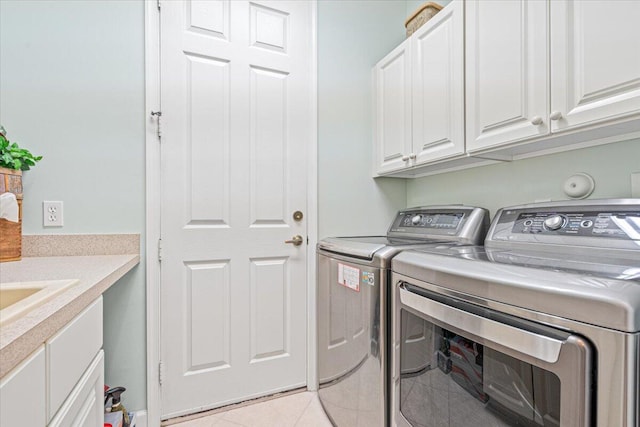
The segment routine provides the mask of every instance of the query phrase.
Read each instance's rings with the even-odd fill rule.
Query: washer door
[[[318,254],[318,359],[319,397],[326,412],[336,426],[342,427],[361,426],[382,427],[386,425],[385,396],[386,380],[385,327],[386,317],[385,313],[386,299],[380,284],[387,281],[380,275],[387,274],[385,270]]]

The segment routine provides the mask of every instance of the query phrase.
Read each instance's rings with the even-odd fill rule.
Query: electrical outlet
[[[63,218],[63,201],[43,201],[43,227],[61,227],[64,225]]]

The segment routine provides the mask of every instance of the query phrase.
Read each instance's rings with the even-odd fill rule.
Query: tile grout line
[[[312,394],[311,398],[294,423],[294,427],[298,426],[298,424],[300,420],[303,416],[307,410],[313,402],[315,397],[316,396]],[[311,393],[309,392],[307,391],[307,393]]]

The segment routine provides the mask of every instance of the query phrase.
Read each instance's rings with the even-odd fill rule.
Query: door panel
[[[188,350],[186,372],[193,373],[207,369],[228,368],[230,360],[230,349],[229,340],[230,336],[229,305],[229,263],[227,259],[207,262],[185,263],[186,275],[186,296],[183,310],[187,317],[186,348]]]
[[[306,221],[293,221],[291,214],[307,206],[306,153],[310,135],[312,41],[311,2],[247,1],[173,1],[162,3],[161,19],[162,177],[161,351],[162,371],[162,419],[166,419],[304,385],[306,380],[306,245],[294,246],[283,242],[295,235],[307,236]]]
[[[467,99],[466,122],[467,126],[466,135],[467,151],[473,151],[533,137],[545,135],[549,132],[548,122],[547,31],[547,3],[543,1],[487,1],[465,1],[467,25],[465,33],[466,41],[466,91]],[[543,119],[539,124],[532,123],[536,117]]]
[[[640,31],[638,25],[640,21],[640,1],[609,1],[604,8],[593,2],[583,1],[563,1],[551,1],[551,37],[554,42],[551,46],[551,111],[562,113],[562,118],[551,122],[553,132],[599,123],[603,121],[623,118],[640,112]]]

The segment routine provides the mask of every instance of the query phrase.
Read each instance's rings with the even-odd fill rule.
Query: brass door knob
[[[300,246],[303,242],[304,238],[300,235],[296,235],[290,240],[286,240],[285,243],[290,243],[294,245],[295,246]]]

